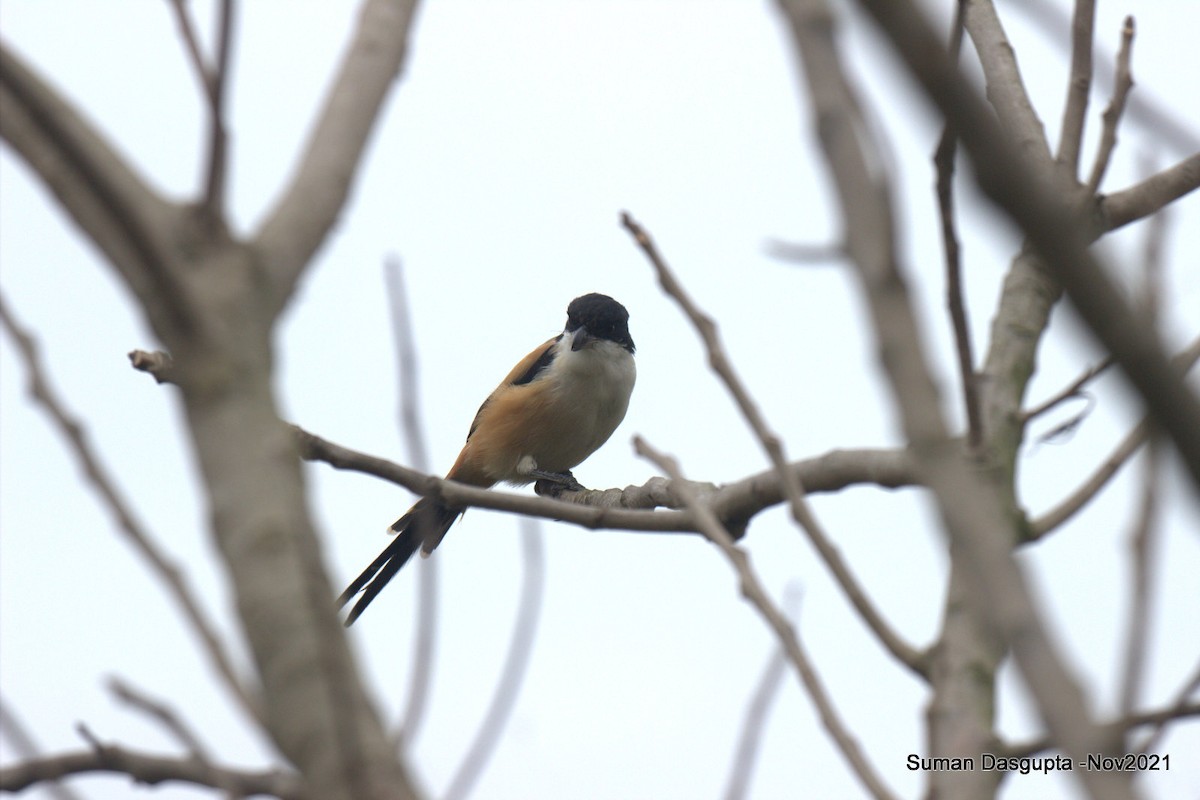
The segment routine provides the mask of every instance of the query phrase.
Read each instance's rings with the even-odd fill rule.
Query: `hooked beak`
[[[587,332],[586,328],[581,326],[571,333],[571,351],[578,351],[587,346],[595,338]]]

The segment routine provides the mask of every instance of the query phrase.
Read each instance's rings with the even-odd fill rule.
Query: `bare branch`
[[[1106,725],[1117,736],[1121,736],[1136,728],[1153,725],[1159,727],[1175,720],[1200,717],[1200,703],[1183,703],[1153,711],[1140,712],[1123,717]],[[1057,749],[1057,744],[1052,738],[1044,737],[1032,741],[1008,745],[997,749],[1007,758],[1031,757],[1046,751]]]
[[[1075,176],[1077,172],[1092,78],[1092,57],[1094,32],[1095,0],[1075,0],[1071,39],[1072,43],[1070,73],[1067,100],[1064,110],[1058,150],[1058,161],[1068,168],[1071,176]]]
[[[443,795],[443,800],[460,800],[470,794],[499,742],[505,725],[511,715],[530,662],[542,605],[545,580],[545,560],[541,526],[535,519],[519,518],[524,572],[516,622],[508,654],[486,715],[467,753]]]
[[[1200,153],[1197,153],[1131,187],[1105,196],[1100,203],[1099,214],[1101,230],[1113,230],[1151,215],[1178,199],[1200,187]]]
[[[731,772],[724,796],[725,800],[742,800],[747,794],[763,731],[770,711],[784,680],[788,663],[787,655],[782,646],[776,646],[772,651],[746,711]],[[787,619],[795,617],[800,597],[799,588],[789,587],[789,591],[785,591],[782,612]]]
[[[972,0],[966,4],[964,24],[972,40],[985,76],[987,98],[1008,135],[1022,155],[1040,166],[1050,167],[1053,163],[1043,125],[1027,93],[1016,59],[1015,51],[1008,38],[992,0]],[[927,43],[939,48],[932,53],[941,53],[941,47],[935,38]],[[923,15],[914,21],[924,21]]]
[[[1116,133],[1129,93],[1133,86],[1131,71],[1131,51],[1135,30],[1134,18],[1127,15],[1122,30],[1122,41],[1116,64],[1116,76],[1112,99],[1103,114],[1103,126],[1100,141],[1091,173],[1086,184],[1089,194],[1095,193],[1098,189],[1109,164],[1117,139]]]
[[[276,292],[273,299],[279,309],[285,304],[306,265],[326,237],[345,204],[364,149],[388,93],[400,73],[406,53],[408,35],[417,0],[368,0],[363,4],[353,42],[340,67],[291,182],[266,217],[255,239]]]
[[[15,343],[27,369],[30,394],[54,422],[72,454],[79,462],[87,478],[115,520],[119,529],[160,580],[200,642],[210,664],[246,714],[252,719],[262,721],[262,708],[239,678],[224,644],[189,587],[186,576],[157,545],[152,535],[141,523],[92,448],[85,429],[68,411],[47,380],[36,343],[11,314],[4,298],[0,295],[0,321]]]
[[[722,346],[715,322],[696,306],[658,251],[651,238],[628,213],[622,213],[622,223],[633,236],[654,267],[664,291],[678,303],[700,336],[707,352],[710,365],[728,389],[774,467],[786,494],[793,519],[800,525],[847,597],[869,628],[889,653],[916,674],[925,675],[920,653],[900,638],[872,602],[813,513],[805,497],[805,490],[794,470],[789,469],[780,439],[768,426],[757,405],[737,375]]]
[[[399,383],[399,420],[410,462],[421,472],[428,472],[428,449],[421,420],[418,359],[414,341],[415,336],[400,259],[387,259],[384,274],[397,356]],[[417,574],[416,630],[408,695],[399,733],[410,748],[424,717],[430,695],[437,634],[436,622],[439,604],[439,559],[419,559],[415,567]]]
[[[0,769],[0,791],[18,792],[43,783],[59,781],[70,776],[95,773],[112,773],[124,775],[141,784],[156,785],[171,782],[182,782],[215,789],[233,790],[239,796],[264,795],[289,800],[305,800],[309,797],[295,773],[276,770],[256,771],[207,766],[193,759],[158,756],[121,747],[97,744],[93,749],[28,760]]]
[[[416,472],[393,462],[341,447],[292,425],[293,437],[301,459],[326,462],[335,468],[365,473],[389,481],[425,496],[434,496],[454,507],[480,507],[560,521],[587,528],[668,533],[695,533],[699,531],[689,511],[634,510],[660,508],[684,508],[676,483],[655,477],[641,487],[561,493],[556,499],[483,489]],[[916,484],[915,470],[907,452],[891,450],[837,450],[815,458],[794,462],[789,467],[812,493],[837,491],[859,483],[889,488],[899,488]],[[705,497],[716,514],[741,531],[756,513],[783,501],[783,491],[774,468],[719,487],[712,484],[691,483],[688,490]]]
[[[800,641],[796,631],[766,593],[751,566],[748,553],[736,546],[729,532],[702,499],[686,488],[680,490],[690,511],[694,514],[705,537],[718,546],[736,572],[742,594],[760,614],[779,640],[805,689],[817,710],[823,724],[849,766],[867,791],[878,800],[895,797],[863,754],[856,740],[844,725]],[[682,487],[690,487],[684,479],[676,461],[656,450],[638,436],[634,445],[638,453],[652,462]]]
[[[961,249],[956,227],[953,189],[957,146],[957,136],[952,126],[946,122],[933,158],[936,175],[936,188],[946,269],[946,302],[951,319],[957,356],[964,411],[967,422],[967,442],[972,449],[979,447],[983,439],[983,423],[970,327],[961,279]],[[957,60],[960,52],[963,34],[964,2],[957,2],[949,49],[952,57]]]
[[[199,330],[198,317],[174,263],[168,255],[172,248],[165,239],[180,211],[155,193],[79,112],[6,47],[0,46],[0,98],[5,112],[0,115],[0,134],[54,194],[62,208],[101,250],[157,323],[185,333]]]
[[[1200,716],[1200,702],[1189,703],[1190,696],[1200,688],[1200,664],[1197,664],[1189,679],[1185,681],[1176,695],[1175,701],[1156,715],[1148,722],[1154,726],[1138,748],[1131,752],[1148,753],[1157,747],[1167,729],[1168,723],[1177,718],[1188,716]]]
[[[1066,387],[1032,408],[1022,412],[1023,421],[1027,422],[1050,411],[1065,401],[1079,395],[1085,386],[1113,365],[1114,361],[1111,356],[1107,356],[1097,363],[1089,367]]]
[[[111,678],[108,683],[108,688],[118,700],[146,714],[156,721],[176,739],[188,752],[192,758],[207,766],[212,766],[212,761],[208,749],[199,738],[174,710],[162,701],[154,699],[118,678]]]
[[[41,758],[41,749],[34,740],[27,728],[8,702],[0,698],[0,736],[9,743],[12,752],[22,760],[21,765]],[[57,781],[49,781],[43,790],[55,800],[81,800],[80,796],[72,789]],[[8,791],[4,778],[4,771],[0,768],[0,790]]]
[[[170,354],[162,351],[150,351],[132,350],[127,355],[133,368],[148,373],[160,384],[168,384],[175,383],[174,362]]]
[[[786,4],[801,57],[827,166],[834,179],[845,227],[856,232],[849,245],[870,313],[882,365],[907,438],[937,502],[938,511],[950,540],[951,561],[974,582],[975,591],[969,602],[1010,648],[1047,726],[1073,759],[1102,748],[1106,733],[1093,724],[1080,687],[1063,665],[1011,552],[1012,519],[995,484],[984,484],[949,436],[897,255],[887,181],[872,165],[878,162],[867,128],[859,123],[857,104],[827,29],[832,25],[827,8],[818,0]],[[897,46],[906,62],[929,91],[945,92],[952,86],[955,99],[972,105],[980,119],[942,109],[959,132],[966,147],[977,154],[981,126],[1007,148],[1007,140],[994,130],[994,117],[959,78],[937,37],[918,9],[903,0],[863,0],[863,4]],[[1041,165],[1049,162],[1045,141],[1020,84],[1011,49],[979,37],[980,16],[993,12],[989,3],[975,2],[968,7],[967,25],[985,62],[994,59],[1006,62],[1006,87],[995,86],[989,74],[989,93],[1011,136],[1019,140],[1027,158]],[[1080,775],[1088,789],[1101,798],[1130,797],[1128,776]],[[977,173],[995,167],[976,160]],[[1023,171],[1027,164],[1013,156]]]
[[[1200,149],[1200,136],[1181,119],[1176,110],[1160,103],[1146,93],[1139,93],[1130,98],[1128,110],[1132,120],[1136,122],[1165,146],[1179,152],[1188,152]],[[1071,20],[1059,4],[1040,0],[1008,0],[1006,7],[1020,8],[1030,19],[1041,26],[1049,41],[1057,45],[1071,36]],[[1095,58],[1100,64],[1093,78],[1102,91],[1111,91],[1112,82],[1109,74],[1115,59],[1101,48],[1093,47],[1098,52]]]
[[[1151,589],[1151,567],[1156,551],[1159,510],[1159,484],[1161,451],[1151,439],[1143,471],[1142,491],[1136,519],[1130,539],[1130,550],[1132,594],[1125,637],[1126,643],[1119,684],[1119,709],[1122,716],[1129,716],[1136,706],[1143,679],[1150,631]]]
[[[223,225],[228,164],[228,136],[225,111],[225,99],[229,76],[229,63],[232,46],[234,14],[233,0],[220,0],[215,66],[208,81],[212,90],[208,93],[209,105],[209,144],[208,148],[204,207],[210,225]]]
[[[1086,249],[1091,237],[1080,223],[1074,203],[1064,201],[1047,187],[1045,178],[1015,152],[990,113],[942,52],[937,38],[911,0],[860,0],[888,35],[928,95],[957,126],[975,165],[975,173],[981,189],[1021,227],[1072,299],[1073,304],[1090,329],[1115,358],[1149,408],[1150,413],[1174,443],[1195,483],[1200,486],[1200,402],[1174,373],[1155,334],[1142,325],[1096,258]]]
[[[1150,421],[1143,419],[1130,433],[1126,435],[1110,455],[1079,488],[1055,507],[1030,523],[1029,534],[1031,540],[1036,540],[1046,535],[1069,520],[1097,495],[1146,440],[1150,432]],[[1173,362],[1181,373],[1188,371],[1200,358],[1200,337],[1187,349],[1174,357]]]

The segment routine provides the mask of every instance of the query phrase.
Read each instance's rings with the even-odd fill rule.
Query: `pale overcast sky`
[[[789,40],[771,3],[436,0],[419,10],[405,74],[386,107],[340,225],[320,253],[278,334],[279,394],[287,418],[331,440],[402,461],[396,379],[381,267],[386,254],[402,257],[410,283],[432,468],[450,466],[478,404],[523,353],[562,328],[567,301],[590,290],[611,294],[629,307],[640,375],[628,416],[609,444],[575,472],[591,488],[639,484],[655,472],[628,444],[635,433],[678,457],[690,477],[726,482],[766,468],[765,458],[706,364],[695,336],[617,220],[624,208],[645,224],[700,305],[716,317],[736,365],[795,459],[839,448],[899,443],[853,282],[841,266],[797,267],[769,257],[770,241],[832,242],[840,233],[798,85]],[[699,538],[594,532],[545,523],[548,582],[534,659],[504,739],[474,796],[481,798],[709,799],[723,793],[746,705],[775,644],[719,554]],[[161,588],[118,534],[44,417],[24,399],[23,370],[4,336],[0,414],[0,675],[3,695],[50,753],[83,746],[74,726],[82,721],[102,740],[155,751],[178,750],[158,727],[113,701],[104,684],[114,674],[172,703],[223,761],[256,768],[270,757],[216,684]],[[0,150],[0,261],[4,296],[40,339],[48,368],[142,518],[179,563],[241,653],[224,580],[214,558],[173,391],[128,368],[125,352],[157,345],[121,285],[8,148]],[[156,185],[181,198],[197,191],[204,140],[202,106],[166,1],[5,0],[0,15],[5,40],[59,87]],[[237,229],[250,231],[279,193],[355,19],[353,2],[240,3],[231,91],[231,207]],[[903,767],[908,753],[923,753],[924,687],[888,658],[855,617],[803,538],[778,508],[755,519],[745,544],[769,589],[800,589],[799,629],[841,713],[892,788],[917,797],[925,779]],[[443,592],[435,693],[409,763],[432,797],[444,790],[479,723],[508,646],[521,572],[518,527],[508,516],[472,510],[438,550]],[[1102,711],[1114,709],[1129,583],[1125,555],[1139,478],[1135,467],[1052,540],[1022,552],[1070,663]],[[951,415],[959,416],[929,160],[939,129],[875,33],[839,2],[849,62],[889,150],[906,253]],[[946,558],[926,501],[915,493],[859,489],[813,500],[815,509],[876,601],[905,638],[923,647],[939,628]],[[1200,660],[1200,506],[1177,479],[1164,486],[1164,529],[1145,705],[1162,705]],[[1137,12],[1136,88],[1199,132],[1200,5],[1192,0],[1107,3],[1097,10],[1098,47],[1113,53],[1124,13]],[[790,674],[769,717],[751,798],[862,796]],[[384,546],[383,528],[412,502],[403,489],[315,464],[307,472],[334,582],[342,586]],[[1036,513],[1068,494],[1139,418],[1117,376],[1098,382],[1093,413],[1071,441],[1027,450],[1021,462],[1023,501]],[[414,575],[407,568],[350,634],[378,704],[397,720],[409,681]],[[964,260],[977,351],[984,346],[1001,276],[1017,244],[1010,228],[964,191]],[[1165,326],[1175,350],[1200,330],[1200,203],[1191,195],[1170,216]],[[1065,92],[1065,47],[1017,10],[1028,3],[1001,3],[1032,96],[1053,138]],[[1052,394],[1101,355],[1066,312],[1057,313],[1030,399]],[[1172,771],[1145,779],[1146,797],[1180,798],[1200,784],[1200,727],[1193,722],[1166,740]],[[1118,190],[1137,179],[1146,156],[1163,166],[1187,156],[1130,122],[1105,187]],[[999,709],[1001,731],[1018,740],[1038,733],[1015,676],[1007,667]],[[149,790],[114,777],[77,781],[87,798],[213,796],[175,785]],[[1145,226],[1133,225],[1102,248],[1128,283],[1135,284]],[[1050,777],[1011,777],[1006,798],[1073,797],[1072,783]],[[1106,95],[1096,93],[1088,120],[1089,159]],[[191,2],[207,37],[213,3]]]

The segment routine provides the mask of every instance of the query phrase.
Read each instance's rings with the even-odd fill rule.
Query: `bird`
[[[636,377],[635,346],[628,327],[629,313],[623,305],[607,295],[592,292],[573,299],[568,306],[564,331],[538,346],[518,362],[478,409],[461,452],[445,478],[485,489],[501,482],[516,485],[547,482],[548,488],[582,490],[571,471],[606,442],[625,417]],[[464,510],[427,496],[422,498],[388,528],[396,537],[338,598],[339,610],[362,593],[343,624],[349,627],[419,548],[423,556],[429,556]]]

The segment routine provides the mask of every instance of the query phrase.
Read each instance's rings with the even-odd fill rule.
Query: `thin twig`
[[[1150,630],[1152,593],[1150,573],[1156,551],[1159,511],[1159,494],[1158,489],[1162,452],[1152,436],[1146,456],[1138,514],[1130,540],[1132,591],[1125,637],[1126,642],[1119,683],[1119,711],[1122,716],[1129,716],[1136,706],[1143,679]]]
[[[760,614],[779,640],[805,689],[817,710],[822,723],[856,776],[871,795],[878,800],[895,797],[862,752],[857,741],[846,728],[813,666],[794,628],[769,597],[751,566],[748,554],[735,544],[728,531],[708,506],[685,489],[684,497],[698,521],[702,533],[722,551],[737,574],[742,595]],[[686,486],[678,463],[672,458],[656,450],[640,437],[635,437],[635,448],[639,455],[648,459],[671,478]]]
[[[1033,408],[1023,411],[1022,416],[1023,421],[1027,422],[1046,413],[1067,400],[1079,395],[1085,386],[1113,365],[1114,361],[1111,356],[1107,356],[1100,361],[1089,367],[1079,376],[1064,388]]]
[[[48,382],[35,341],[12,316],[4,298],[0,295],[0,320],[16,344],[27,369],[30,394],[54,422],[72,453],[81,464],[87,478],[115,519],[119,528],[163,584],[201,643],[210,663],[239,704],[251,719],[262,722],[261,708],[239,678],[222,641],[188,585],[186,576],[159,547],[150,533],[137,518],[92,447],[83,426],[69,413]]]
[[[19,767],[41,760],[41,750],[26,726],[7,701],[0,698],[0,736],[8,742],[12,752],[20,758]],[[73,789],[55,780],[48,780],[43,788],[55,800],[83,800]],[[0,790],[8,791],[7,782],[0,777]],[[0,775],[6,774],[4,770],[0,770]]]
[[[983,427],[978,378],[975,367],[970,326],[961,278],[961,247],[957,231],[953,188],[957,147],[957,136],[952,125],[948,121],[944,126],[933,160],[936,172],[936,188],[946,269],[946,301],[952,324],[967,428],[968,445],[973,451],[982,444]],[[965,0],[957,2],[949,49],[951,57],[957,61],[962,42]]]
[[[209,224],[214,225],[223,224],[228,163],[228,135],[225,111],[226,88],[229,82],[229,66],[232,47],[234,15],[233,0],[220,0],[215,65],[208,78],[212,90],[208,92],[209,108],[209,143],[207,161],[205,196],[204,203]]]
[[[787,654],[783,646],[777,644],[773,649],[746,710],[725,795],[725,800],[740,800],[747,796],[754,767],[769,713],[777,697],[784,680],[788,663]],[[782,612],[786,618],[794,618],[798,610],[801,594],[798,586],[789,586],[784,595]]]
[[[1108,193],[1099,198],[1098,214],[1101,231],[1111,231],[1154,214],[1165,208],[1175,201],[1200,187],[1200,152],[1193,154],[1137,183],[1124,189]]]
[[[524,572],[516,622],[505,663],[486,715],[467,753],[443,795],[443,800],[460,800],[470,794],[499,743],[501,735],[514,707],[527,671],[536,636],[545,585],[545,560],[541,526],[535,519],[519,518]]]
[[[1096,0],[1075,0],[1071,37],[1072,46],[1070,71],[1067,98],[1064,110],[1057,157],[1059,162],[1067,167],[1072,178],[1077,172],[1092,79],[1092,72],[1095,8]]]
[[[207,102],[213,103],[213,86],[210,73],[200,48],[198,36],[184,0],[170,0],[170,4],[180,35],[183,40],[188,56],[189,61],[205,95]]]
[[[189,758],[153,755],[99,742],[89,731],[85,736],[91,749],[23,761],[0,769],[0,792],[19,792],[36,785],[54,786],[57,782],[74,775],[99,774],[121,775],[139,784],[150,786],[172,782],[181,782],[214,789],[233,786],[235,797],[264,796],[286,800],[305,800],[309,798],[299,774],[277,770],[256,771],[228,768],[209,768]]]
[[[1152,433],[1144,462],[1139,509],[1130,539],[1130,549],[1132,594],[1125,637],[1126,643],[1120,678],[1119,709],[1122,716],[1128,716],[1136,707],[1143,680],[1150,633],[1152,593],[1151,570],[1154,563],[1159,539],[1160,483],[1163,449],[1160,437]],[[1163,254],[1169,211],[1165,209],[1150,220],[1143,248],[1144,277],[1141,303],[1149,325],[1158,328],[1161,313]],[[1154,164],[1148,162],[1143,165],[1145,173],[1154,173]]]
[[[396,349],[399,384],[399,403],[398,416],[410,464],[422,472],[428,472],[429,457],[420,407],[419,368],[411,310],[408,300],[401,261],[397,258],[389,258],[385,264],[384,276],[391,314],[393,342]],[[418,559],[417,574],[416,628],[409,689],[399,733],[407,747],[411,748],[425,715],[430,697],[437,638],[437,620],[439,608],[439,559]]]
[[[1055,507],[1030,523],[1030,540],[1039,539],[1063,524],[1090,502],[1146,440],[1150,432],[1149,419],[1143,419],[1117,446],[1106,460],[1100,464],[1080,487]],[[1182,373],[1187,372],[1200,358],[1200,336],[1190,346],[1172,359],[1173,365]]]
[[[1181,717],[1200,715],[1200,703],[1189,703],[1190,696],[1200,688],[1200,664],[1199,662],[1188,680],[1184,682],[1176,696],[1175,700],[1167,708],[1155,715],[1149,721],[1154,727],[1138,748],[1129,752],[1149,753],[1156,748],[1164,735],[1170,722]]]
[[[1133,82],[1131,70],[1131,52],[1135,31],[1135,24],[1133,16],[1127,16],[1122,27],[1121,44],[1116,63],[1116,74],[1113,95],[1109,104],[1102,116],[1103,124],[1100,142],[1090,176],[1086,184],[1089,194],[1094,194],[1098,189],[1109,164],[1117,139],[1117,128],[1125,107]]]
[[[197,735],[170,706],[160,700],[153,698],[118,678],[109,679],[108,688],[116,698],[127,705],[144,713],[155,720],[179,742],[193,759],[209,769],[213,769],[213,761],[209,751]]]
[[[1200,716],[1200,702],[1189,703],[1185,701],[1154,711],[1140,712],[1126,716],[1107,724],[1107,728],[1122,736],[1135,728],[1153,725],[1158,730],[1175,720]],[[1009,758],[1021,758],[1034,756],[1039,753],[1058,748],[1059,744],[1050,737],[1042,737],[1031,741],[999,747],[997,754]],[[1130,750],[1130,752],[1147,752],[1143,750]]]
[[[897,634],[872,602],[812,512],[805,497],[805,490],[794,470],[788,468],[780,439],[768,426],[757,405],[737,375],[723,348],[715,322],[696,305],[664,260],[648,233],[627,213],[622,213],[622,224],[628,230],[653,266],[664,291],[678,303],[703,341],[710,365],[725,385],[768,456],[784,488],[793,519],[800,525],[849,600],[869,628],[889,653],[915,673],[924,676],[924,663],[920,653]]]

